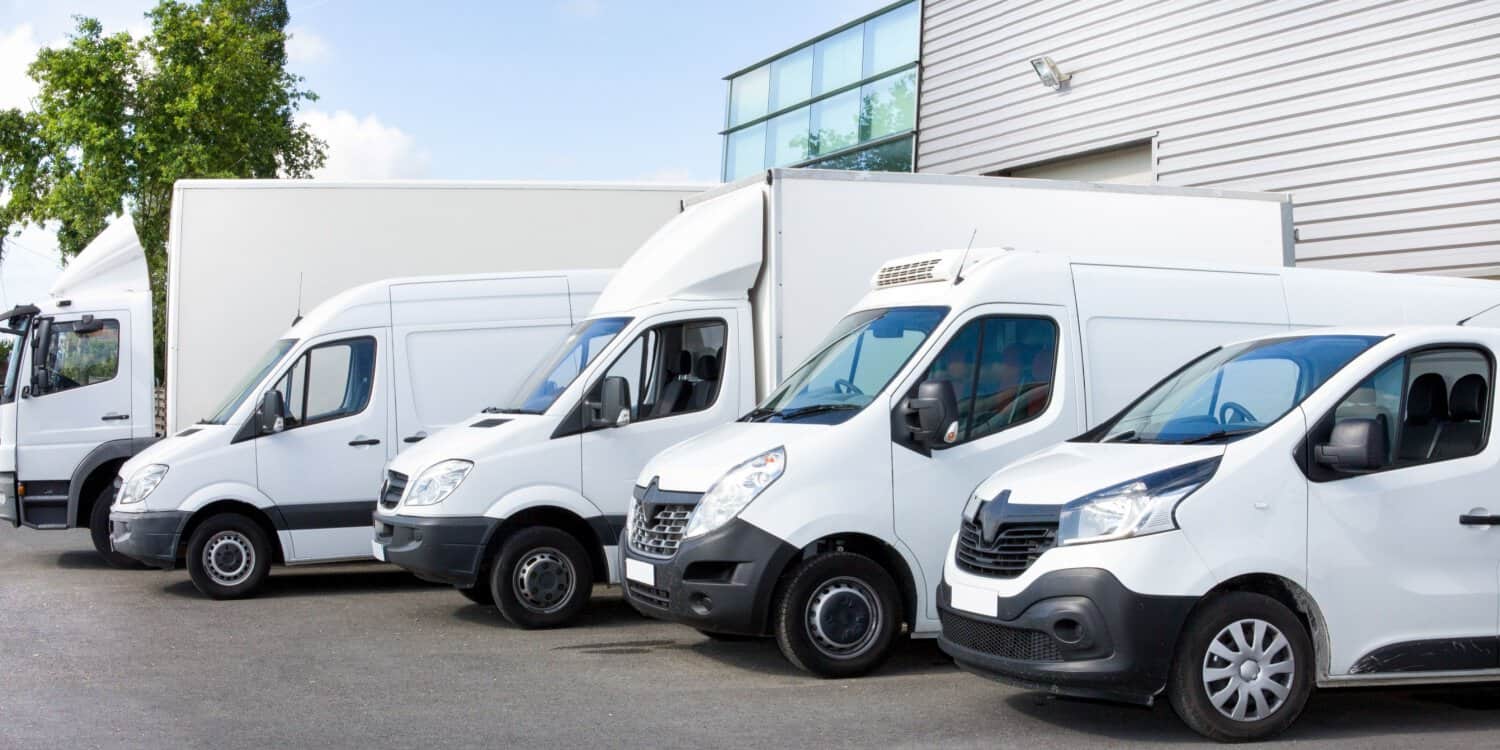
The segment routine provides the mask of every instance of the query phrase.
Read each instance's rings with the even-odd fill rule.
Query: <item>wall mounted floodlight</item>
[[[1030,64],[1043,84],[1055,90],[1061,89],[1071,78],[1071,74],[1066,74],[1062,72],[1051,58],[1047,56],[1030,59]]]

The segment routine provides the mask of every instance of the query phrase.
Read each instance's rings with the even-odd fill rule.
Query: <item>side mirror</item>
[[[272,390],[265,393],[255,415],[259,435],[280,433],[285,427],[283,416],[284,412],[284,402],[282,393],[277,390]]]
[[[1314,450],[1314,458],[1319,465],[1332,470],[1346,472],[1359,472],[1376,470],[1386,466],[1389,454],[1389,437],[1382,418],[1351,418],[1338,421],[1333,429],[1328,443],[1316,446]]]
[[[104,330],[105,327],[103,322],[98,320],[91,315],[85,315],[79,322],[75,324],[72,330],[75,334],[85,335],[95,333]]]
[[[589,427],[595,429],[611,427],[623,427],[630,423],[630,414],[629,405],[631,401],[629,382],[623,376],[610,376],[601,381],[597,391],[599,400],[587,402]]]
[[[40,318],[37,322],[37,326],[35,334],[31,341],[31,372],[30,395],[40,395],[46,392],[49,381],[47,363],[50,355],[51,337],[53,322],[52,318]]]
[[[958,438],[958,411],[956,394],[951,382],[946,380],[930,380],[919,384],[916,395],[906,399],[902,406],[905,425],[913,441],[929,449],[944,446],[956,442]]]

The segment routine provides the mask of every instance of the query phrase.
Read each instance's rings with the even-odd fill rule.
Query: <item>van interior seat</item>
[[[712,403],[719,387],[720,381],[719,358],[713,354],[703,354],[697,358],[694,369],[694,375],[699,381],[693,385],[692,395],[688,402],[688,410],[695,411],[705,409]]]
[[[1459,378],[1455,383],[1449,397],[1449,422],[1443,426],[1437,441],[1433,458],[1453,458],[1477,454],[1484,438],[1484,422],[1488,385],[1484,376],[1472,373]]]
[[[669,364],[666,368],[666,373],[669,379],[663,386],[656,403],[652,406],[650,417],[663,417],[683,411],[692,398],[694,387],[686,378],[693,368],[693,357],[691,352],[683,350],[678,352],[678,361],[675,367]]]
[[[1417,377],[1411,384],[1408,395],[1406,415],[1403,423],[1397,457],[1400,462],[1425,461],[1432,457],[1445,423],[1448,419],[1448,389],[1442,375],[1435,373],[1427,373]]]

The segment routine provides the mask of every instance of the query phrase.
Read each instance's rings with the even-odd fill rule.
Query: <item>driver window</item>
[[[671,323],[649,329],[636,339],[606,371],[605,377],[623,377],[629,385],[631,421],[636,422],[705,410],[716,402],[722,377],[726,327],[721,320]]]
[[[959,431],[957,444],[996,433],[1041,415],[1049,403],[1056,361],[1058,329],[1053,321],[1041,318],[987,317],[968,322],[948,343],[933,361],[924,380],[946,380],[952,384],[957,398]]]
[[[54,323],[51,331],[47,368],[51,380],[46,385],[45,393],[54,393],[109,381],[117,375],[119,352],[119,324],[117,320],[97,320],[98,329],[78,332],[79,322]]]
[[[322,344],[309,350],[299,357],[274,388],[282,393],[284,408],[283,418],[287,429],[356,414],[364,410],[372,394],[375,363],[375,341],[371,337]]]

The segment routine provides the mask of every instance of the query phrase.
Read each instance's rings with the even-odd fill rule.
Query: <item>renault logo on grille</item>
[[[976,520],[980,527],[981,541],[986,545],[992,545],[997,541],[1004,518],[1005,507],[1011,494],[1011,490],[1005,490],[993,499],[982,503],[976,514]]]

